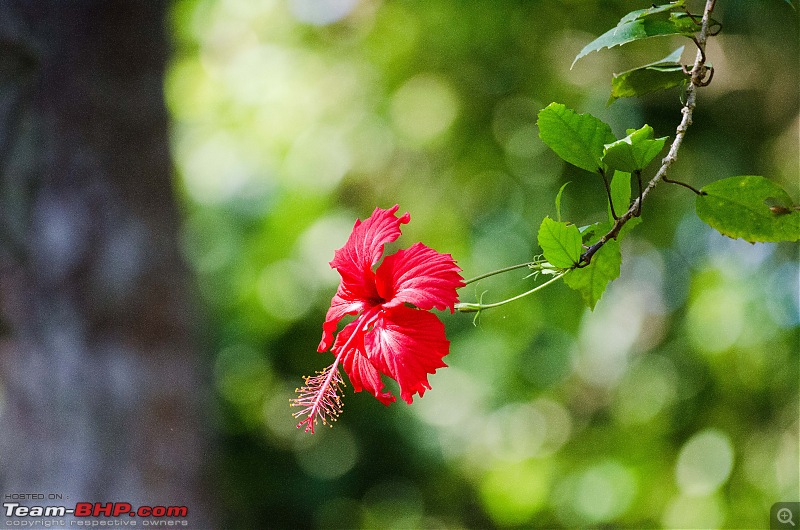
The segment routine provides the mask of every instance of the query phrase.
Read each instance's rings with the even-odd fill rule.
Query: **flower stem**
[[[569,271],[562,271],[546,282],[539,285],[528,291],[505,300],[498,302],[488,304],[476,303],[461,303],[455,304],[454,308],[460,312],[466,313],[477,312],[487,309],[501,306],[510,302],[517,300],[534,293],[563,277]],[[519,265],[517,268],[521,268]]]
[[[548,262],[538,261],[533,261],[510,266],[500,269],[479,275],[464,282],[464,286],[492,276],[523,268],[528,268],[534,270],[541,270],[546,269],[550,270],[553,268],[549,264],[545,265]]]

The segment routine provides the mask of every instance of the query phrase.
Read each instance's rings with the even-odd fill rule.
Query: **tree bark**
[[[213,527],[204,479],[209,457],[206,366],[198,351],[196,318],[191,305],[189,276],[178,251],[178,217],[174,199],[162,83],[169,46],[165,33],[165,1],[85,0],[72,2],[30,0],[0,3],[0,233],[0,392],[0,493],[62,494],[67,507],[76,502],[127,502],[136,505],[187,506],[191,528]]]

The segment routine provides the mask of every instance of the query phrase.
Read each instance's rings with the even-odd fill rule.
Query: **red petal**
[[[375,275],[372,268],[381,258],[385,243],[395,241],[401,234],[400,225],[408,222],[410,218],[408,212],[399,218],[394,215],[400,206],[396,205],[388,210],[376,208],[372,215],[363,222],[357,220],[346,244],[335,252],[334,258],[330,263],[331,267],[336,268],[342,278],[341,283],[336,294],[333,298],[324,323],[322,338],[317,351],[326,351],[333,342],[333,335],[341,318],[347,314],[356,314],[366,308],[379,302],[380,297],[376,288]]]
[[[441,359],[449,353],[449,342],[445,336],[444,325],[436,316],[428,312],[403,306],[399,306],[383,311],[372,329],[364,335],[364,347],[373,365],[383,373],[395,379],[400,387],[402,399],[409,403],[413,401],[413,394],[423,395],[426,389],[430,389],[426,374],[435,373],[436,369],[447,366]]]
[[[330,308],[328,309],[323,326],[323,331],[322,338],[318,347],[318,351],[321,352],[328,350],[333,342],[334,334],[337,328],[338,323],[345,315],[349,314],[353,315],[365,310],[365,303],[346,291],[343,284],[340,284],[337,292],[332,299]]]
[[[417,243],[408,248],[386,257],[376,272],[377,291],[383,299],[388,300],[384,307],[398,306],[404,303],[410,303],[423,310],[450,308],[452,313],[454,304],[458,302],[458,295],[456,290],[464,285],[463,279],[459,273],[461,269],[457,266],[451,255],[440,253],[421,243]]]
[[[366,299],[375,295],[374,279],[372,268],[380,259],[383,253],[384,244],[395,241],[401,234],[400,225],[408,222],[411,216],[406,212],[400,219],[394,215],[400,206],[396,205],[388,210],[376,208],[372,215],[363,222],[357,220],[350,236],[344,246],[335,252],[334,258],[330,263],[331,267],[336,268],[340,274],[349,292],[356,296],[361,296]]]
[[[388,392],[383,392],[384,385],[379,372],[369,360],[364,350],[364,339],[363,332],[356,331],[361,323],[361,318],[345,326],[338,334],[333,349],[334,354],[339,355],[339,349],[347,345],[347,349],[342,354],[342,367],[347,374],[355,391],[359,392],[364,389],[371,393],[386,406],[397,399]],[[347,343],[353,332],[360,333],[349,345]]]

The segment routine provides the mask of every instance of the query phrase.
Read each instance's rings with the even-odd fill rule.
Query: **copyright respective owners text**
[[[115,527],[188,527],[189,508],[184,505],[155,504],[139,505],[122,500],[113,500],[101,502],[80,500],[76,501],[61,493],[7,493],[3,495],[2,512],[2,528],[8,528]]]
[[[800,511],[800,502],[778,502],[771,506],[770,515],[770,530],[782,530],[787,529],[798,530]]]

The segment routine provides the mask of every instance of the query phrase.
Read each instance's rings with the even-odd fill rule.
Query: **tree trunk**
[[[71,2],[32,0],[13,3],[3,0],[0,4],[0,223],[3,238],[0,257],[0,496],[12,493],[61,494],[67,507],[77,502],[126,502],[136,505],[187,506],[192,528],[213,527],[204,485],[209,453],[207,378],[195,339],[198,328],[191,306],[189,276],[178,252],[177,213],[174,201],[162,84],[168,49],[165,28],[166,3],[161,1],[89,0]]]

